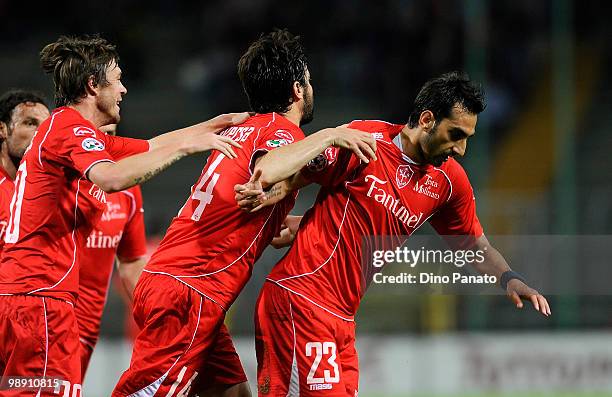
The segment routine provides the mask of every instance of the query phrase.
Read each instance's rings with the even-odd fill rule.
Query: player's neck
[[[14,180],[16,176],[16,167],[8,153],[8,149],[6,144],[2,144],[0,151],[0,164],[5,171],[12,180]]]
[[[82,117],[89,121],[97,128],[98,128],[106,124],[105,116],[99,111],[94,103],[86,98],[80,102],[68,105],[71,108],[79,112]]]
[[[294,124],[299,127],[300,127],[300,123],[301,121],[302,115],[300,111],[296,109],[298,107],[294,106],[291,106],[291,107],[287,112],[283,113],[278,113],[280,114]]]
[[[411,128],[407,125],[401,130],[400,134],[402,146],[402,150],[409,158],[418,163],[422,165],[425,161],[423,154],[419,145],[419,137],[420,131],[416,128]]]

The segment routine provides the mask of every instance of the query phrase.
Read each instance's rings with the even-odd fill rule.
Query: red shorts
[[[48,297],[17,295],[0,296],[0,374],[3,378],[0,395],[4,396],[32,396],[37,394],[40,388],[40,396],[51,396],[64,395],[77,397],[81,395],[78,329],[73,307],[66,302]],[[28,377],[32,381],[23,387],[17,387],[10,377]],[[41,387],[32,389],[37,384]]]
[[[85,377],[87,369],[91,360],[92,354],[96,344],[92,344],[81,336],[80,336],[79,340],[80,340],[80,352],[81,378],[82,382]]]
[[[188,395],[189,391],[200,391],[214,386],[225,385],[229,386],[248,381],[245,374],[228,332],[223,323],[225,314],[221,307],[182,283],[168,276],[143,273],[134,291],[134,318],[141,330],[135,341],[130,367],[122,376],[113,392],[112,396],[126,396],[137,393],[148,396],[165,396]]]
[[[355,340],[355,323],[335,316],[304,299],[270,282],[265,282],[257,303],[255,321],[258,385],[258,392],[260,396],[298,395],[303,396],[357,396],[358,386],[358,359],[354,344]]]

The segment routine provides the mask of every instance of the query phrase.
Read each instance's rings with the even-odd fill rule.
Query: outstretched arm
[[[369,159],[376,160],[376,142],[370,133],[343,127],[322,129],[300,141],[272,150],[257,160],[254,174],[259,171],[261,175],[258,179],[264,188],[291,177],[301,169],[310,161],[323,152],[330,146],[351,150],[363,163],[368,163]]]
[[[149,141],[150,151],[125,158],[115,163],[109,162],[101,162],[94,165],[90,168],[87,175],[90,180],[106,192],[116,192],[144,182],[161,172],[172,164],[185,156],[209,150],[215,149],[220,151],[230,158],[235,158],[236,154],[231,146],[241,148],[239,144],[227,137],[214,134],[230,126],[242,123],[248,117],[248,113],[222,115],[203,123],[161,135]]]
[[[482,274],[488,274],[496,277],[498,281],[506,283],[507,276],[514,277],[511,272],[509,265],[503,257],[490,243],[484,235],[477,239],[473,250],[482,250],[485,261],[480,262],[476,261],[472,264],[475,269]],[[550,307],[545,297],[534,289],[528,286],[525,282],[518,278],[511,278],[505,286],[506,293],[509,299],[519,308],[523,308],[523,304],[522,299],[530,300],[535,310],[546,316],[551,314]]]

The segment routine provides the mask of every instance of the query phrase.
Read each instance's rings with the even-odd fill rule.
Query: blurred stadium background
[[[250,42],[273,27],[286,27],[304,38],[315,90],[315,121],[304,128],[307,133],[355,119],[372,118],[404,123],[417,90],[428,78],[452,70],[464,70],[486,88],[488,104],[463,162],[475,188],[480,217],[488,235],[612,235],[612,132],[612,78],[612,38],[606,2],[583,0],[388,0],[384,1],[350,0],[286,2],[268,0],[184,1],[135,0],[86,2],[69,0],[58,3],[0,1],[0,88],[34,88],[52,95],[51,81],[40,71],[37,54],[43,46],[63,34],[99,33],[118,45],[128,93],[122,105],[121,134],[144,138],[225,112],[248,108],[236,72],[237,60]],[[570,255],[556,263],[550,276],[565,284],[564,292],[551,296],[553,318],[546,319],[529,310],[518,311],[501,296],[415,295],[373,287],[363,302],[357,321],[361,371],[360,396],[455,396],[612,395],[612,299],[610,293],[577,293],[581,261]],[[102,336],[85,384],[86,394],[94,397],[108,395],[130,357],[125,309],[117,288],[112,290],[104,318]],[[177,165],[143,186],[147,229],[152,249],[182,204],[205,159],[196,156]],[[227,320],[255,390],[252,312],[262,280],[283,252],[269,249],[256,265],[253,277],[229,314]],[[317,189],[304,190],[293,213],[302,214],[311,204]],[[599,268],[601,280],[612,279],[609,257]]]

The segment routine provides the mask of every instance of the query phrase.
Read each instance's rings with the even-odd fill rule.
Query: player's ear
[[[3,141],[7,139],[8,137],[8,127],[6,123],[0,121],[0,141]]]
[[[292,86],[292,92],[293,102],[296,102],[304,98],[304,87],[297,81],[295,81]]]
[[[98,93],[98,84],[95,83],[94,77],[93,75],[88,77],[86,88],[86,93],[87,95],[96,96]]]
[[[426,132],[428,132],[432,130],[435,124],[435,118],[433,114],[434,113],[429,110],[425,110],[420,114],[419,121],[419,126]]]

